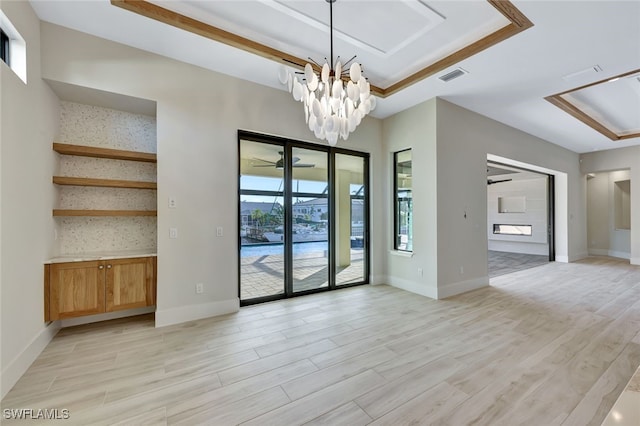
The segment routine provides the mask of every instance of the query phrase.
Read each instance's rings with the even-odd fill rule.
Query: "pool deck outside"
[[[241,257],[241,299],[243,300],[283,293],[284,273],[284,258],[282,254],[272,255]],[[302,291],[324,287],[328,286],[328,260],[324,251],[314,251],[294,255],[294,267],[293,271],[294,285],[294,291]],[[351,264],[346,267],[338,267],[336,283],[338,285],[358,282],[362,280],[364,268],[363,257],[364,249],[351,249]]]

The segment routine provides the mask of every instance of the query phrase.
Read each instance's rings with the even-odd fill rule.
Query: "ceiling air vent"
[[[596,64],[596,65],[590,67],[585,69],[568,74],[561,78],[566,81],[571,81],[579,78],[594,77],[594,75],[603,71],[602,67]]]
[[[457,68],[452,71],[439,77],[438,78],[443,81],[448,82],[461,76],[468,73],[467,71],[461,68]]]

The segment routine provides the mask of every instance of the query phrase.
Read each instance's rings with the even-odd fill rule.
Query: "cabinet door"
[[[106,312],[149,306],[155,304],[154,295],[154,258],[144,258],[122,259],[105,261],[106,267]]]
[[[50,272],[50,319],[54,320],[101,313],[105,312],[105,281],[104,266],[100,261],[61,263],[51,265]]]

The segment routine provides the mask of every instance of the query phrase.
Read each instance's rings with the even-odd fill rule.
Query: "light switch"
[[[176,228],[170,228],[169,231],[169,238],[172,239],[177,239],[178,237],[178,229]]]
[[[217,227],[216,229],[216,233],[217,237],[222,237],[223,235],[223,227]]]

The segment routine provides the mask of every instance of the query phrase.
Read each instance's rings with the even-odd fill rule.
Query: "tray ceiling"
[[[373,84],[383,89],[372,117],[384,118],[434,97],[438,97],[576,152],[640,145],[640,137],[613,140],[545,100],[549,96],[640,69],[640,1],[544,1],[522,0],[488,2],[483,0],[457,1],[433,1],[337,0],[336,7],[351,5],[371,22],[374,16],[384,15],[384,24],[349,28],[357,19],[335,10],[335,19],[351,18],[339,25],[340,34],[336,34],[336,54],[349,58],[356,53]],[[113,6],[109,0],[73,1],[29,0],[37,15],[42,20],[283,91],[277,77],[280,64],[265,54],[259,54]],[[176,0],[151,6],[162,5],[228,30],[229,34],[261,43],[273,50],[306,61],[307,55],[323,61],[329,45],[326,29],[327,5],[323,0],[292,2],[269,0],[199,1]],[[432,67],[424,65],[456,48],[446,40],[425,41],[456,23],[461,29],[477,31],[468,38],[491,33],[509,14],[509,10],[497,13],[493,4],[513,6],[535,25],[525,31],[515,31],[518,20],[496,32],[511,34],[501,42],[472,49]],[[632,131],[640,97],[631,78],[628,87],[604,95],[605,102],[595,106],[593,98],[604,98],[596,92],[573,95],[570,99],[578,105],[590,104],[615,131]],[[437,78],[458,66],[470,73],[446,83]],[[406,17],[408,10],[416,10],[406,27],[393,24],[395,13]],[[260,14],[258,10],[280,17],[278,28]],[[305,26],[309,39],[292,30],[290,25]],[[597,64],[597,75],[579,72]],[[615,103],[622,107],[624,116],[612,111]],[[457,42],[464,43],[467,36],[459,32]],[[368,9],[367,4],[377,4],[378,11]],[[392,82],[404,79],[409,79],[400,85]],[[488,19],[476,19],[483,12]],[[562,79],[568,75],[576,75],[571,80]],[[372,29],[378,29],[370,40]]]

